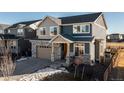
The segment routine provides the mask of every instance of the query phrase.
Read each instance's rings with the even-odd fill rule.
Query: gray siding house
[[[30,44],[29,39],[36,38],[36,26],[38,21],[39,23],[39,20],[35,20],[33,21],[29,21],[21,22],[14,24],[10,26],[6,29],[5,34],[9,36],[8,38],[9,40],[9,37],[13,36],[18,37],[18,39],[14,38],[16,39],[13,38],[13,39],[10,38],[11,41],[15,42],[15,46],[13,47],[12,45],[11,49],[12,53],[18,54],[24,56],[27,54],[32,55],[27,52],[31,52],[31,42]]]
[[[36,36],[36,28],[39,21],[40,20],[35,20],[31,21],[28,21],[16,23],[12,25],[7,28],[5,33],[8,34],[12,34],[26,39],[35,38]]]
[[[91,13],[93,14],[88,14],[82,15],[72,16],[57,18],[49,16],[44,17],[41,22],[37,25],[37,38],[35,39],[30,40],[32,44],[32,57],[35,57],[44,59],[48,59],[52,61],[53,62],[57,60],[61,60],[65,59],[68,64],[70,60],[70,57],[77,56],[81,57],[82,58],[84,62],[90,62],[100,61],[103,56],[104,56],[104,52],[106,47],[106,37],[107,27],[104,16],[102,13]]]
[[[20,38],[15,36],[15,35],[4,34],[0,34],[0,49],[5,48],[6,47],[11,49],[11,52],[16,54],[20,52],[18,45],[19,43],[17,42],[21,39]]]

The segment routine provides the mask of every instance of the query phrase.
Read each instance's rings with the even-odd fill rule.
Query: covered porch
[[[70,58],[73,57],[81,57],[83,62],[86,63],[90,63],[92,59],[93,61],[94,59],[94,55],[93,57],[94,53],[94,49],[93,45],[94,46],[93,42],[76,41],[73,41],[62,36],[62,35],[58,35],[50,41],[52,50],[51,55],[51,61],[53,62],[59,60],[66,60],[66,63],[69,64],[70,62]]]
[[[70,57],[75,55],[75,53],[74,42],[66,38],[61,35],[58,35],[50,41],[52,49],[51,56],[51,61],[53,62],[59,60],[66,60],[66,62],[68,65],[70,61]]]

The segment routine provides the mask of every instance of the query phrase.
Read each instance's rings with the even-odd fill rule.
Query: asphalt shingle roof
[[[3,39],[19,39],[21,37],[14,36],[16,35],[8,34],[0,34],[0,38]]]
[[[64,24],[76,23],[89,22],[93,22],[101,15],[101,11],[100,13],[95,13],[82,15],[70,16],[66,17],[62,17],[58,18],[61,19],[63,25]]]
[[[80,37],[76,36],[77,37],[73,36],[72,36],[68,34],[62,34],[62,36],[72,41],[91,41],[95,38],[93,37],[84,37],[82,36],[83,37],[78,36]]]
[[[102,12],[97,13],[87,14],[81,15],[71,16],[65,17],[61,17],[57,19],[61,19],[61,23],[64,24],[76,23],[89,22],[93,22],[100,16]],[[23,25],[27,26],[38,21],[41,21],[42,19],[38,20],[34,20],[30,21],[19,22],[14,24],[7,28],[7,29],[10,28],[16,28],[19,24],[23,24]]]
[[[15,24],[14,24],[7,28],[7,29],[10,28],[15,28],[20,24],[24,24],[22,25],[29,26],[29,25],[34,23],[41,20],[31,20],[33,21],[29,21],[19,22]]]

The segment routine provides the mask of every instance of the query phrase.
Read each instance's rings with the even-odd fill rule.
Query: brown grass
[[[111,43],[107,43],[107,47],[112,47],[117,48],[121,47],[119,48],[124,48],[124,43],[118,42],[109,42]]]

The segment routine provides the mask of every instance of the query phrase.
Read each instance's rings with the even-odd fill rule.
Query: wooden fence
[[[118,49],[116,53],[114,53],[116,54],[112,56],[111,61],[109,65],[105,71],[104,73],[103,80],[106,81],[108,80],[110,74],[111,74],[113,66],[116,64],[116,60],[118,60],[118,56],[120,51],[122,50],[120,49]]]

